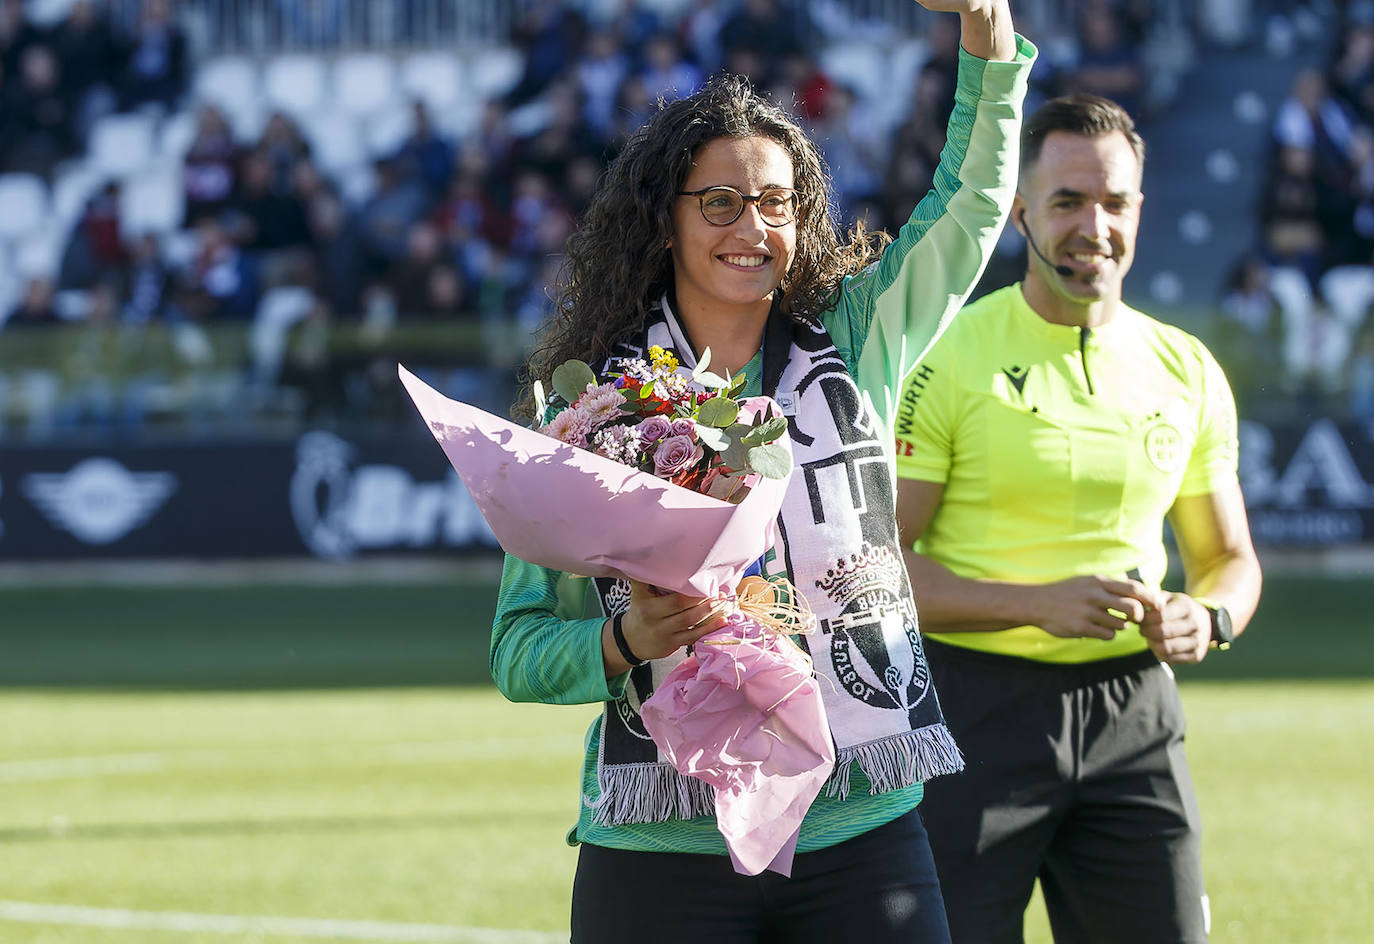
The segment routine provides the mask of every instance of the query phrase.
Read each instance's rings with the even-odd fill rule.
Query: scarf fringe
[[[855,761],[870,782],[872,794],[880,794],[962,770],[964,766],[963,757],[946,725],[938,723],[911,731],[842,749],[837,754],[836,769],[823,788],[827,796],[846,800],[850,791],[850,774]]]
[[[690,819],[715,813],[714,789],[701,780],[684,775],[666,763],[618,765],[602,769],[600,781],[601,795],[597,800],[583,799],[592,810],[594,823],[606,827]],[[823,788],[826,795],[844,800],[849,796],[851,771],[855,761],[871,783],[871,794],[880,794],[962,770],[965,762],[946,725],[941,723],[841,750],[837,756],[836,766]]]
[[[601,796],[596,800],[589,802],[595,824],[604,827],[667,821],[674,819],[685,820],[715,813],[714,789],[704,781],[683,775],[666,763],[615,765],[601,770],[600,781]]]

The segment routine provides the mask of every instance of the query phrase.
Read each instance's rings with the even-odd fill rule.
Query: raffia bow
[[[756,576],[746,576],[737,586],[732,603],[736,610],[748,617],[767,632],[780,635],[809,634],[815,630],[816,617],[799,589],[784,578],[772,581]],[[728,639],[698,641],[716,645],[729,645],[737,641]]]

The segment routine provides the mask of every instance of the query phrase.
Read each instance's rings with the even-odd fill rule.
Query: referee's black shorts
[[[1200,861],[1198,808],[1183,749],[1184,715],[1171,670],[1149,653],[1076,665],[1048,664],[968,650],[926,639],[926,651],[944,714],[969,764],[965,772],[928,782],[920,809],[931,841],[954,944],[1022,944],[1024,911],[1039,877],[1057,944],[1199,944],[1206,941],[1209,919]]]

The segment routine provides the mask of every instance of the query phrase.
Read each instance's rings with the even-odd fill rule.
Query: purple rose
[[[696,433],[695,429],[696,425],[693,419],[686,417],[675,418],[671,422],[671,435],[676,436],[685,436],[695,440]]]
[[[655,474],[661,477],[670,477],[681,473],[689,469],[703,457],[702,447],[686,436],[670,436],[660,442],[654,453]]]
[[[656,442],[671,434],[671,425],[667,419],[657,414],[646,418],[637,425],[642,440],[646,443]]]

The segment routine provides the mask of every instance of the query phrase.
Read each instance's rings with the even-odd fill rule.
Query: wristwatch
[[[1234,639],[1234,633],[1231,616],[1226,607],[1202,600],[1198,601],[1209,611],[1211,628],[1211,641],[1218,650],[1226,650],[1230,648]]]

